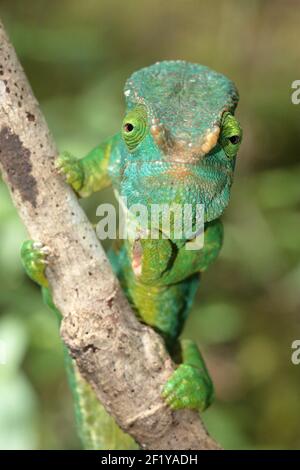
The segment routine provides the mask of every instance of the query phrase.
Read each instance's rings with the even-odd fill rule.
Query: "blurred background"
[[[299,40],[300,6],[298,0],[254,0],[250,2],[233,0],[138,1],[104,0],[0,0],[0,13],[47,119],[59,148],[81,156],[103,139],[119,129],[124,110],[122,89],[126,78],[135,70],[162,59],[183,59],[204,64],[234,79],[242,95],[237,113],[245,133],[239,156],[230,205],[224,217],[225,241],[220,258],[203,277],[201,288],[184,333],[198,342],[204,354],[216,386],[217,400],[203,416],[209,431],[225,448],[300,448],[300,367],[291,363],[291,342],[300,338],[299,294],[300,278],[300,199],[299,128],[300,107],[291,103],[291,83],[299,78]],[[0,449],[71,449],[80,447],[75,431],[71,399],[64,372],[62,348],[55,318],[43,304],[38,287],[25,276],[19,260],[20,245],[27,236],[17,216],[4,184],[0,180],[0,345],[6,344],[6,365],[0,364]],[[83,203],[91,218],[95,218],[95,205],[113,197],[107,190]]]

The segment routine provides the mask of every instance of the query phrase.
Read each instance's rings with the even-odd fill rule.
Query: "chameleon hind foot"
[[[44,246],[42,243],[30,240],[26,240],[23,244],[21,248],[21,258],[22,264],[28,276],[34,281],[43,287],[48,287],[48,282],[45,275],[45,270],[48,263],[47,258],[49,251],[48,247]]]
[[[202,372],[194,367],[187,364],[181,364],[175,371],[164,387],[162,394],[163,397],[169,406],[174,410],[184,408],[196,409],[203,411],[211,404],[211,387]]]
[[[182,351],[183,361],[171,376],[163,388],[162,395],[168,405],[175,410],[185,408],[196,409],[203,412],[211,403],[213,399],[213,385],[201,355],[196,345],[192,341],[186,340],[182,342]]]

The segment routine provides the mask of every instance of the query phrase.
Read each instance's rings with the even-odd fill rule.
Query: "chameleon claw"
[[[50,250],[48,246],[43,246],[40,248],[40,252],[44,254],[44,255],[48,255],[50,254]]]
[[[48,246],[44,245],[40,242],[38,241],[34,241],[32,244],[32,248],[42,254],[47,256],[48,255],[50,254],[50,248]]]
[[[39,250],[43,248],[43,244],[42,243],[38,241],[34,241],[32,244],[32,247],[37,250]]]

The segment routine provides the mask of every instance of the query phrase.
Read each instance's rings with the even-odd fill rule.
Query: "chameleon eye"
[[[240,141],[240,137],[239,135],[235,135],[231,137],[229,137],[229,141],[233,144],[235,145],[239,143]]]
[[[226,153],[227,157],[232,159],[236,157],[242,138],[242,130],[239,123],[235,117],[229,112],[224,112],[222,119],[221,128],[220,143],[223,148],[225,153]]]
[[[132,132],[134,129],[134,125],[131,123],[125,123],[124,126],[124,131],[127,133]]]
[[[122,135],[125,142],[129,150],[132,151],[138,146],[145,137],[148,125],[147,120],[147,111],[144,105],[139,105],[132,110],[128,112],[123,121],[122,130]]]

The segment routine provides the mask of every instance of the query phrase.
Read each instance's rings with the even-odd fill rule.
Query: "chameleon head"
[[[236,158],[242,135],[241,127],[233,114],[238,101],[238,93],[233,83],[224,76],[211,70],[207,67],[182,61],[163,61],[138,71],[131,76],[125,86],[127,110],[122,126],[120,195],[127,197],[128,206],[135,204],[190,204],[194,206],[198,203],[204,205],[206,222],[216,219],[221,215],[228,204]]]

